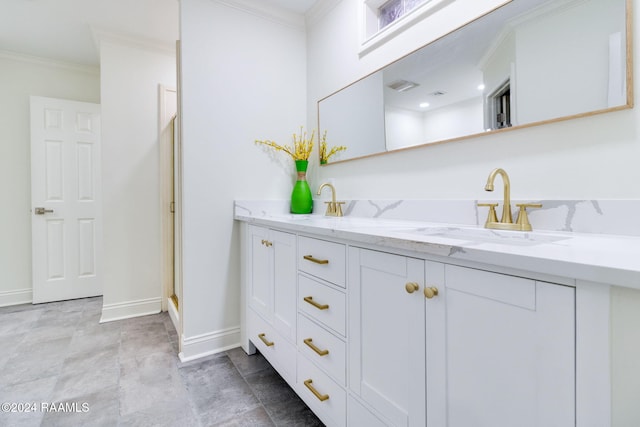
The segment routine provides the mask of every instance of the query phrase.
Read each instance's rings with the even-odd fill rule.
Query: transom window
[[[358,0],[359,6],[361,43],[359,51],[360,56],[365,54],[433,13],[442,6],[447,6],[457,0]],[[473,2],[478,0],[468,0]]]
[[[382,4],[378,9],[378,30],[381,30],[419,6],[431,0],[390,0]]]

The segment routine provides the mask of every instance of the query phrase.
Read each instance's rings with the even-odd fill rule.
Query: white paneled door
[[[101,253],[102,235],[100,169],[100,105],[96,104],[33,96],[31,100],[31,159],[32,207],[33,303],[38,303],[102,295],[100,257]]]

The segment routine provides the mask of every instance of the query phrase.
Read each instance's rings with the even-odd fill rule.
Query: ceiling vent
[[[391,83],[386,87],[388,87],[399,92],[404,92],[419,86],[419,84],[417,83],[405,80],[398,80]]]

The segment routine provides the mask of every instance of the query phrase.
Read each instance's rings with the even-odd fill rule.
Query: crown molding
[[[267,6],[261,2],[254,0],[210,0],[216,3],[268,20],[275,23],[279,24],[301,31],[305,31],[305,22],[304,15],[271,6]]]
[[[318,0],[307,12],[305,15],[305,18],[307,26],[312,26],[319,22],[339,4],[343,1],[341,0]]]
[[[12,51],[0,50],[0,59],[4,59],[53,68],[61,69],[69,71],[85,73],[95,75],[100,75],[100,70],[99,66],[95,66],[63,61],[15,52]]]
[[[91,30],[96,47],[99,53],[101,43],[109,43],[128,47],[135,48],[175,57],[176,53],[175,43],[168,42],[114,31],[101,27],[91,26]]]

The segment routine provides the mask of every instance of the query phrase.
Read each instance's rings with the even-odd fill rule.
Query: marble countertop
[[[253,224],[347,240],[355,244],[362,243],[454,259],[470,261],[582,280],[640,289],[640,236],[630,236],[553,231],[538,231],[528,232],[491,230],[476,226],[407,220],[348,216],[337,218],[315,214],[305,215],[295,215],[277,212],[247,210],[236,205],[235,219]]]

